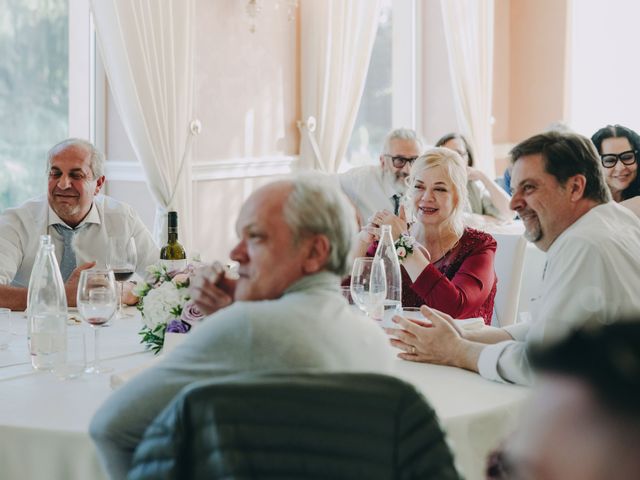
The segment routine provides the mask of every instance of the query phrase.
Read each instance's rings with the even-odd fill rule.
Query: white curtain
[[[377,30],[380,7],[380,0],[302,0],[300,4],[301,26],[301,108],[303,121],[299,123],[301,134],[300,156],[303,168],[313,168],[336,173],[345,154],[359,108],[374,40]],[[315,132],[312,125],[308,121],[311,116],[315,119]]]
[[[475,148],[476,167],[491,176],[495,176],[492,136],[493,48],[494,13],[494,0],[440,0],[454,94],[454,101],[458,123],[462,132],[467,135]]]
[[[133,148],[144,169],[150,190],[157,204],[154,237],[161,244],[166,243],[166,211],[175,209],[179,215],[181,243],[189,250],[192,240],[190,155],[190,142],[200,126],[192,123],[193,51],[192,36],[194,29],[194,0],[90,0],[101,54],[115,103]]]

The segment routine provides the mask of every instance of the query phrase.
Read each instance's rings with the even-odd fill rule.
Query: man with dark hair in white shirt
[[[422,152],[424,146],[414,130],[400,128],[390,132],[385,139],[383,151],[379,158],[379,164],[356,167],[338,176],[340,186],[355,206],[361,226],[366,224],[371,216],[378,211],[387,210],[397,215],[402,197],[407,190],[406,180],[413,162]]]
[[[137,247],[138,259],[136,271],[143,273],[146,266],[157,261],[158,249],[145,226],[132,208],[111,198],[98,195],[105,182],[104,169],[104,157],[91,143],[84,140],[71,138],[57,144],[48,153],[48,194],[28,201],[19,207],[6,209],[0,216],[0,306],[18,310],[26,309],[27,289],[41,235],[50,234],[58,258],[69,305],[74,306],[80,271],[106,261],[110,236],[120,236],[133,237]]]
[[[640,220],[629,210],[613,202],[603,176],[598,156],[592,143],[585,137],[570,133],[549,132],[526,139],[511,151],[513,166],[511,208],[517,212],[525,225],[525,238],[547,253],[541,293],[532,308],[532,322],[499,328],[487,327],[474,331],[461,331],[449,316],[424,307],[423,312],[433,323],[433,328],[426,328],[398,317],[398,322],[407,331],[397,333],[398,339],[391,341],[404,351],[399,357],[409,360],[451,365],[474,371],[491,380],[527,384],[533,381],[525,349],[528,343],[552,342],[561,338],[574,326],[593,322],[607,323],[640,311],[640,295],[636,292],[640,281]]]

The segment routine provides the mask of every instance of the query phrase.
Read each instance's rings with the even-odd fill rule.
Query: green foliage
[[[141,329],[139,333],[142,337],[140,343],[145,344],[147,348],[153,352],[156,356],[160,352],[163,346],[166,326],[165,322],[154,327],[153,330],[146,326]]]
[[[45,192],[46,152],[53,145],[68,136],[68,41],[68,0],[0,0],[0,104],[0,211],[9,206],[15,206],[27,199]]]

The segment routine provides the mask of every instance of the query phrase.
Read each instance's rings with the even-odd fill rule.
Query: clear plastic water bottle
[[[384,265],[386,277],[387,289],[386,297],[384,303],[383,326],[393,327],[392,317],[397,314],[402,314],[402,280],[399,260],[396,251],[391,232],[391,226],[384,224],[381,228],[381,233],[375,257],[380,259]]]
[[[40,247],[31,274],[27,296],[28,338],[29,349],[33,368],[40,370],[51,370],[64,354],[66,349],[66,337],[67,303],[64,285],[49,235],[41,236]]]

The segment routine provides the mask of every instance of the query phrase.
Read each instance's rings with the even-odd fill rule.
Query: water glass
[[[350,290],[356,305],[371,318],[381,321],[383,314],[383,304],[386,297],[386,277],[383,262],[377,258],[373,257],[359,257],[355,259],[352,270]]]
[[[77,293],[77,300],[78,310],[85,321],[94,328],[94,364],[85,371],[89,373],[104,373],[112,370],[100,364],[99,333],[103,325],[110,321],[117,308],[117,299],[115,278],[112,270],[96,269],[89,269],[81,272]]]
[[[353,299],[351,292],[351,287],[349,286],[341,286],[340,289],[342,296],[345,298],[349,305],[355,305],[355,301]]]

